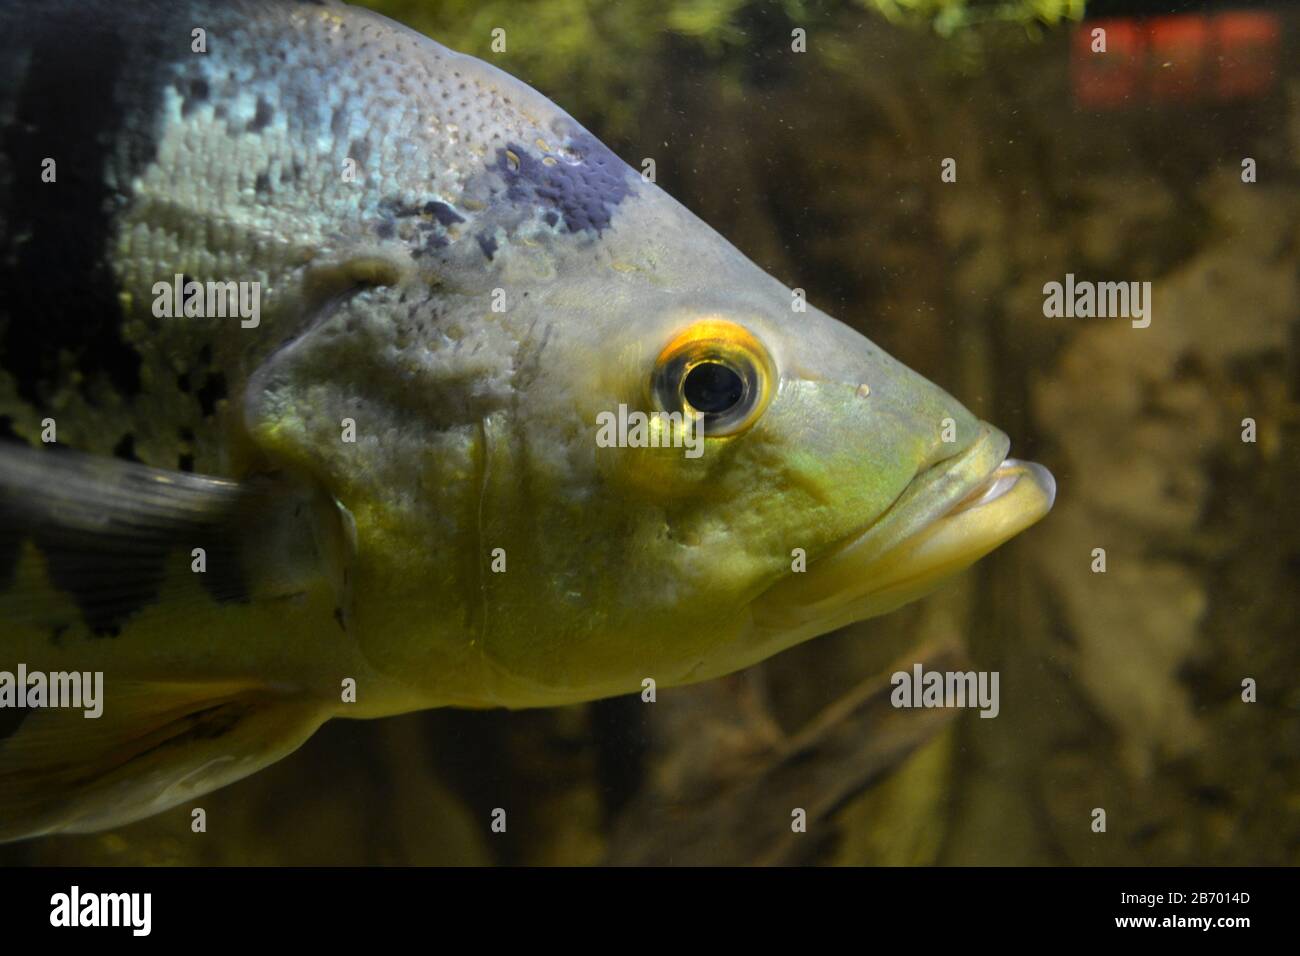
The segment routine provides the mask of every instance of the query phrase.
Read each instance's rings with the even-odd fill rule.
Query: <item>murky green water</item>
[[[370,723],[334,721],[290,759],[206,799],[211,832],[196,840],[182,808],[113,833],[5,846],[2,859],[18,862],[386,863],[805,862],[863,864],[1227,864],[1300,862],[1300,566],[1298,325],[1300,312],[1300,8],[1281,4],[1162,20],[1128,18],[1040,27],[952,24],[951,36],[889,21],[859,3],[428,4],[370,3],[465,51],[490,56],[491,29],[504,26],[511,44],[494,62],[540,87],[636,167],[653,158],[658,182],[767,269],[1007,430],[1016,455],[1047,463],[1060,485],[1054,513],[938,594],[892,615],[806,644],[737,677],[675,693],[671,704],[625,699],[549,712],[431,712]],[[998,718],[967,711],[919,729],[871,704],[816,726],[821,712],[917,660],[958,661],[1001,675]],[[1044,316],[1044,284],[1077,280],[1150,283],[1149,325],[1121,318]],[[810,832],[792,841],[787,823],[756,818],[756,802],[807,809]],[[512,807],[507,834],[485,826],[494,807]],[[1107,29],[1108,53],[1091,51],[1095,26]],[[806,29],[807,53],[790,49],[794,29]]]

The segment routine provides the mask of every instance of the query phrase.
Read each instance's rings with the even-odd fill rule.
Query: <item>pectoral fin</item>
[[[29,709],[0,729],[0,842],[57,832],[86,832],[129,823],[185,802],[248,775],[280,759],[299,747],[328,716],[321,708],[267,688],[235,684],[166,684],[154,683],[116,684],[99,718],[87,718],[81,709]]]
[[[348,578],[352,541],[348,515],[317,486],[274,473],[241,481],[156,469],[135,463],[59,450],[40,450],[9,442],[0,446],[0,620],[40,623],[56,632],[82,622],[92,635],[116,635],[142,607],[161,603],[179,614],[193,601],[242,602],[288,598],[322,581],[334,590],[341,621],[348,612]]]
[[[182,640],[198,602],[249,602],[285,600],[312,588],[333,587],[341,621],[346,621],[349,527],[346,514],[315,485],[272,473],[241,481],[165,471],[118,460],[0,442],[0,842],[47,833],[89,831],[141,819],[250,774],[295,750],[327,717],[326,707],[256,677],[204,680],[205,663],[191,668],[192,678],[169,680],[155,672],[143,680],[131,672],[139,662],[126,660],[103,675],[102,714],[88,718],[83,707],[16,707],[14,669],[24,662],[23,640],[33,624],[52,629],[52,636],[74,629],[87,636],[106,636],[130,627],[134,615],[148,607],[157,615],[173,615]],[[50,660],[76,661],[75,646]],[[205,567],[196,569],[196,548]]]

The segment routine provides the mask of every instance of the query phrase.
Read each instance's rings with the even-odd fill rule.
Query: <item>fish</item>
[[[375,718],[429,708],[540,708],[682,686],[736,672],[806,640],[915,600],[1049,513],[1056,484],[1045,467],[1009,457],[1009,436],[762,269],[548,99],[516,78],[372,12],[328,0],[6,0],[0,7],[0,743],[0,841],[111,828],[184,804],[286,757],[329,718]]]

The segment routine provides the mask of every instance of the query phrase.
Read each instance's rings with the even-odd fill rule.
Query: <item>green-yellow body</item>
[[[0,102],[8,129],[44,94],[50,121],[61,105],[100,96],[93,182],[78,181],[74,162],[46,185],[27,159],[60,152],[57,132],[7,136],[2,168],[11,214],[0,250],[11,289],[46,250],[81,238],[82,295],[50,282],[7,297],[0,315],[0,422],[29,448],[0,444],[0,670],[103,672],[104,716],[35,708],[0,734],[0,838],[109,826],[173,806],[280,758],[331,716],[372,717],[435,706],[525,707],[561,704],[708,679],[749,665],[800,641],[908,601],[1043,516],[1054,492],[1042,468],[1004,460],[1009,442],[952,398],[766,274],[542,96],[511,77],[373,15],[332,3],[11,4],[39,24],[29,44],[5,40],[3,66],[15,92]],[[156,283],[186,280],[258,283],[261,314],[252,319],[159,316]],[[677,412],[704,425],[703,453],[596,441],[599,417],[620,410]],[[113,51],[102,77],[92,56],[53,94],[40,81],[40,37],[75,22]],[[694,406],[696,365],[718,366],[724,394],[715,410]],[[33,309],[55,317],[41,330],[23,324]],[[206,29],[206,53],[192,50],[193,26]],[[151,543],[142,557],[131,537],[143,526]],[[218,539],[196,571],[194,546]],[[139,488],[163,488],[146,509]]]

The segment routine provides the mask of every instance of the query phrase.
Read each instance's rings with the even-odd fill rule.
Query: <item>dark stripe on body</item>
[[[93,0],[8,0],[0,9],[0,367],[14,377],[21,398],[44,410],[59,389],[74,386],[90,401],[107,386],[130,398],[140,391],[140,357],[121,335],[122,315],[108,253],[115,219],[127,200],[124,191],[156,156],[164,88],[177,80],[177,64],[189,55],[189,17],[184,3]],[[49,157],[56,162],[57,182],[41,182],[42,162]]]

